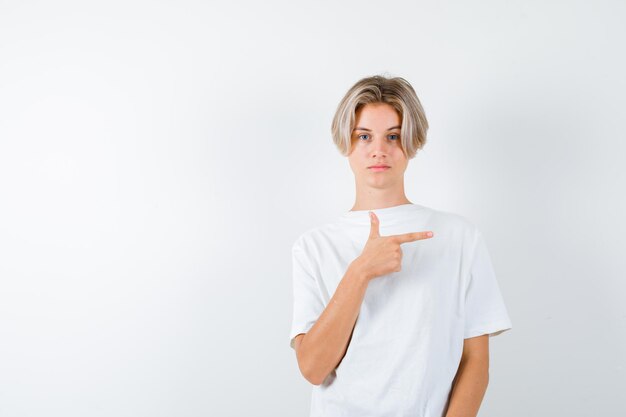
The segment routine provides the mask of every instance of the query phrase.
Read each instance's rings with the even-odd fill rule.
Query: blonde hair
[[[408,81],[400,77],[389,78],[381,75],[377,75],[364,78],[355,83],[348,91],[340,102],[337,108],[331,124],[331,129],[333,141],[342,155],[346,156],[350,155],[352,144],[352,134],[354,127],[356,112],[364,105],[374,103],[386,103],[392,106],[400,115],[401,121],[400,145],[408,160],[413,158],[416,154],[426,143],[428,124],[424,110],[413,88]]]

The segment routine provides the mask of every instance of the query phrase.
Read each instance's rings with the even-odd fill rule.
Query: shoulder
[[[299,250],[297,249],[307,250],[325,240],[325,238],[337,231],[338,228],[335,222],[330,222],[325,224],[306,229],[297,236],[292,245],[292,250]]]

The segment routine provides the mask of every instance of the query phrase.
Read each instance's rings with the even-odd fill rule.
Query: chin
[[[375,188],[384,188],[394,183],[394,181],[389,179],[378,179],[376,180],[370,180],[366,182],[370,187]]]

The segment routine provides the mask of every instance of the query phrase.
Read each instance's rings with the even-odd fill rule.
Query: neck
[[[351,211],[379,209],[383,208],[392,207],[404,204],[412,204],[405,195],[403,184],[400,184],[399,187],[395,187],[395,189],[381,189],[370,187],[366,188],[357,186],[356,195],[356,199]]]

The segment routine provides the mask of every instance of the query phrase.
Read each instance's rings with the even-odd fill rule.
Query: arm
[[[314,385],[319,385],[338,365],[345,355],[370,279],[401,270],[402,251],[399,245],[432,237],[432,232],[415,232],[381,237],[379,230],[379,221],[375,213],[370,212],[370,234],[361,255],[352,261],[333,296],[312,327],[307,333],[296,336],[294,343],[300,370],[304,377]]]
[[[489,336],[486,334],[477,337],[469,338],[464,340],[464,344],[462,358],[456,375],[454,381],[449,404],[445,417],[476,417],[481,403],[488,385],[489,375]]]
[[[369,280],[358,263],[355,259],[350,265],[328,304],[314,325],[307,333],[296,336],[294,344],[300,370],[304,377],[315,386],[321,384],[330,372],[334,370],[345,354],[353,328],[356,322]]]

